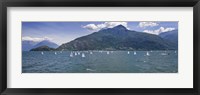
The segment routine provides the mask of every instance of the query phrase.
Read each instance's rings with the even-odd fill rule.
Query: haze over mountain
[[[164,39],[176,44],[177,49],[178,47],[178,30],[172,30],[174,31],[165,32],[158,35]]]
[[[34,48],[36,48],[42,46],[47,46],[51,48],[57,48],[59,46],[57,44],[48,40],[44,40],[40,42],[33,47]]]
[[[24,40],[23,42],[22,40],[22,50],[24,51],[28,51],[34,47],[38,42],[36,42],[28,40]]]
[[[65,43],[58,47],[56,50],[173,50],[177,49],[175,44],[167,40],[160,37],[161,36],[146,33],[133,31],[127,29],[123,26],[122,25],[118,25],[117,27],[111,28],[103,29],[97,32],[95,32],[91,34],[77,38],[74,40],[67,43]]]
[[[39,42],[27,40],[23,40],[25,41],[22,41],[22,50],[24,51],[28,51],[34,48],[37,48],[43,46],[48,46],[50,48],[56,48],[59,46],[57,44],[48,40],[44,40]]]
[[[30,51],[51,51],[55,50],[55,48],[51,48],[47,46],[43,45],[45,46],[40,46],[36,48],[31,49]]]

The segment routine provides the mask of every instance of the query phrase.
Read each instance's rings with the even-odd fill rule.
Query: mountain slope
[[[113,28],[103,29],[97,32],[95,32],[89,35],[78,38],[70,42],[63,44],[56,49],[59,50],[63,50],[61,49],[68,50],[160,50],[175,49],[175,45],[172,43],[163,39],[160,37],[159,36],[145,33],[127,30],[124,26],[120,25],[117,26]]]
[[[177,48],[178,46],[178,30],[173,30],[175,31],[165,32],[160,34],[159,36],[164,39],[176,44]]]
[[[34,48],[29,51],[52,51],[56,49],[52,48],[51,48],[47,46],[39,46],[41,47]]]
[[[53,42],[52,42],[48,40],[43,40],[45,41],[42,41],[35,45],[33,48],[36,48],[42,46],[47,46],[51,48],[57,48],[59,46]]]
[[[31,41],[27,40],[23,40],[25,41],[22,41],[22,51],[28,51],[34,47],[38,42]]]

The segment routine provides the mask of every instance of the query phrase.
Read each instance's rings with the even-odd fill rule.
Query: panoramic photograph
[[[178,73],[178,22],[176,21],[119,21],[78,21],[70,22],[72,21],[54,22],[39,22],[22,22],[22,73]]]

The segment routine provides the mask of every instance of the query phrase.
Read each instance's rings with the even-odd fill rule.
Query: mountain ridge
[[[173,43],[176,44],[177,49],[178,47],[178,29],[172,31],[166,32],[159,34],[160,37]]]
[[[40,46],[36,48],[31,49],[30,51],[54,51],[56,49],[54,48],[50,48],[49,46],[43,45],[45,46]]]
[[[39,42],[28,40],[23,40],[22,43],[22,50],[25,51],[30,51],[32,49],[42,46],[47,46],[51,48],[56,48],[59,46],[57,44],[51,41],[47,40],[39,41]]]
[[[45,46],[45,45],[51,48],[57,48],[58,46],[56,43],[52,42],[49,40],[44,40],[36,44],[33,48],[36,48],[41,46]]]
[[[127,29],[123,26],[122,25],[118,25],[118,26],[111,28],[103,29],[85,36],[80,37],[67,43],[65,43],[58,47],[56,50],[169,50],[167,49],[172,50],[176,49],[173,43],[167,41],[156,35],[140,32],[132,31]]]

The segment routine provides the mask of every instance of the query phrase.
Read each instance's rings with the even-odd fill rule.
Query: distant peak
[[[117,25],[119,26],[116,26],[112,29],[118,29],[123,30],[127,30],[127,28],[126,27],[122,25]]]
[[[50,42],[50,40],[46,40],[48,39],[44,40],[43,41]],[[41,41],[41,42],[42,42],[42,41]]]
[[[124,31],[128,30],[125,26],[121,25],[119,25],[112,28],[104,28],[100,30],[99,31],[99,32],[109,30],[115,30],[113,31],[117,30]]]

